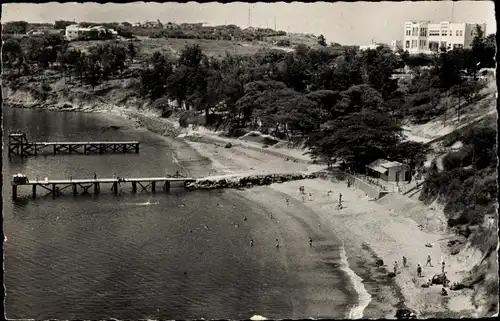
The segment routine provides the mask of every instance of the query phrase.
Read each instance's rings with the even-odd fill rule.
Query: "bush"
[[[195,114],[191,111],[186,111],[182,113],[179,118],[179,125],[184,128],[186,128],[189,126],[191,118],[192,119],[194,115]]]
[[[169,108],[164,108],[161,116],[163,118],[169,118],[173,113],[173,109]]]
[[[42,91],[47,92],[51,91],[51,87],[50,85],[46,83],[42,83],[41,86]]]

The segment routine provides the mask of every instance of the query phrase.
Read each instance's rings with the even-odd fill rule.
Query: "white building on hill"
[[[85,33],[90,31],[90,28],[85,28],[81,27],[76,24],[72,25],[70,25],[66,27],[65,31],[65,35],[66,39],[70,41],[73,40],[77,39]]]
[[[439,52],[440,48],[445,48],[449,50],[457,48],[470,48],[476,33],[476,27],[478,24],[470,23],[457,23],[445,21],[438,23],[433,23],[429,21],[406,21],[403,28],[404,35],[403,46],[403,50],[407,51],[411,54],[428,53]],[[479,24],[485,34],[486,32],[486,24]]]

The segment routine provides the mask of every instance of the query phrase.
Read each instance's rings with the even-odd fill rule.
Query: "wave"
[[[144,206],[153,205],[157,205],[160,203],[158,202],[154,202],[146,201],[148,202],[136,203],[127,203],[124,205],[131,206]]]
[[[347,274],[351,280],[354,288],[358,295],[358,303],[351,308],[347,315],[347,319],[362,319],[364,310],[369,304],[372,298],[365,288],[363,284],[363,279],[357,275],[354,271],[350,269],[347,259],[347,255],[344,247],[344,243],[342,241],[342,246],[340,251],[341,263],[341,270]]]
[[[260,315],[255,315],[251,317],[250,320],[254,321],[267,320],[268,320],[268,319]]]

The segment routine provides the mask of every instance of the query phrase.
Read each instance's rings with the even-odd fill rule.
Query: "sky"
[[[369,44],[373,41],[386,43],[403,38],[403,25],[405,21],[412,20],[448,21],[478,23],[486,23],[486,34],[496,33],[495,9],[493,1],[460,1],[456,2],[448,1],[392,2],[341,2],[329,3],[325,2],[305,3],[296,2],[256,3],[235,2],[230,4],[212,3],[151,3],[137,2],[124,4],[110,3],[104,5],[93,3],[60,3],[52,2],[43,4],[15,3],[2,5],[2,22],[21,20],[32,22],[53,22],[57,20],[68,20],[96,22],[135,22],[158,19],[163,22],[204,22],[209,25],[234,24],[244,28],[248,27],[250,8],[250,23],[253,27],[274,28],[275,20],[277,28],[288,32],[323,34],[329,42],[336,42],[346,45],[356,44],[361,45]]]

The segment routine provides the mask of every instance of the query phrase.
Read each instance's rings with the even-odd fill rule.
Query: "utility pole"
[[[274,30],[276,31],[277,30],[276,23],[276,15],[274,18]]]
[[[451,19],[451,23],[453,23],[454,17],[454,6],[455,2],[453,0],[452,3],[452,10]]]

